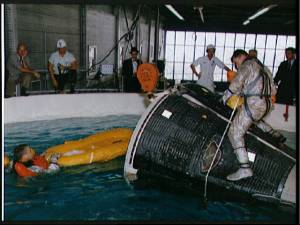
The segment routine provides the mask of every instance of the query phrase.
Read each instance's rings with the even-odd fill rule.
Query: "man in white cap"
[[[215,52],[215,46],[211,44],[209,45],[208,45],[206,49],[207,55],[198,58],[191,64],[191,68],[194,74],[198,77],[197,84],[198,84],[207,88],[213,92],[215,87],[214,82],[214,77],[213,77],[216,64],[219,68],[227,70],[228,71],[230,70],[220,59],[214,56]],[[197,66],[200,65],[200,71],[202,72],[197,72],[196,68],[195,67]]]
[[[70,93],[74,93],[74,89],[76,81],[76,78],[77,62],[73,54],[68,51],[67,50],[67,46],[65,40],[61,39],[60,38],[57,42],[57,51],[51,54],[48,64],[48,68],[54,88],[60,93],[64,93],[64,87],[66,83],[70,83]]]

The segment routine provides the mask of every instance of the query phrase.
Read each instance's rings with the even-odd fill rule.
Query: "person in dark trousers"
[[[282,62],[279,67],[275,77],[274,82],[278,87],[276,98],[276,102],[282,104],[293,105],[295,101],[296,95],[296,76],[297,68],[298,64],[296,58],[296,52],[295,48],[290,47],[285,49],[285,53],[286,57],[287,60]]]
[[[124,91],[127,92],[137,92],[137,93],[141,92],[141,86],[138,80],[137,75],[137,70],[140,64],[141,66],[142,62],[139,58],[138,60],[138,54],[139,52],[136,47],[132,47],[130,52],[131,56],[132,57],[123,61],[122,69],[123,83]]]
[[[74,93],[75,91],[75,87],[77,79],[77,61],[72,53],[67,50],[67,45],[64,39],[59,39],[57,42],[57,51],[51,54],[51,55],[48,62],[48,68],[50,75],[51,80],[53,85],[57,92],[62,94],[65,93],[64,88],[66,84],[70,84],[70,93]]]

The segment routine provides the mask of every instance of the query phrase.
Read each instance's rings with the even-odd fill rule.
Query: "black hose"
[[[101,64],[104,60],[108,58],[112,52],[116,49],[119,43],[125,38],[129,36],[130,38],[131,34],[136,27],[137,22],[139,19],[141,7],[141,5],[139,5],[138,10],[137,9],[136,15],[130,28],[127,33],[124,34],[110,50],[100,61],[92,65],[89,69],[84,72],[86,72],[90,71],[94,66]],[[131,38],[132,40],[132,37]]]

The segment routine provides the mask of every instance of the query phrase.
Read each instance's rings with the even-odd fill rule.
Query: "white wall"
[[[288,106],[288,119],[286,122],[283,115],[286,111],[286,105],[280,104],[275,104],[274,109],[270,112],[272,113],[268,114],[264,120],[271,125],[274,129],[287,131],[292,132],[296,132],[296,107],[294,106]]]
[[[110,115],[121,115],[128,114],[141,115],[144,111],[146,107],[144,101],[145,100],[144,96],[138,94],[110,93],[96,93],[92,94],[87,94],[41,95],[22,97],[16,97],[4,99],[4,124],[10,123],[43,120],[77,117],[98,117]]]
[[[98,117],[110,115],[121,115],[128,114],[141,115],[145,111],[147,102],[144,95],[131,93],[95,93],[89,94],[40,95],[24,97],[16,97],[4,99],[4,124],[10,123],[43,120],[77,117]],[[274,129],[283,130],[291,132],[296,132],[296,110],[295,106],[289,106],[289,117],[286,122],[283,116],[287,106],[280,104],[275,104],[275,108],[271,112],[264,120],[270,124]]]

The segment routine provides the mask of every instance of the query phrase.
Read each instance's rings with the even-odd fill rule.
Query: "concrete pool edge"
[[[123,115],[127,114],[138,115],[142,115],[148,104],[144,94],[128,93],[93,93],[85,94],[72,94],[40,95],[36,95],[24,97],[14,97],[4,99],[4,124],[20,122],[27,122],[41,120],[46,120],[81,117],[98,117],[110,115]],[[290,132],[296,132],[296,106],[288,106],[288,112],[289,116],[286,122],[283,115],[286,111],[286,106],[281,104],[275,104],[274,109],[268,114],[264,120],[273,126],[274,129],[282,130]]]
[[[142,94],[128,93],[93,93],[91,94],[68,94],[46,95],[37,95],[22,97],[15,97],[4,99],[4,124],[45,120],[82,117],[98,117],[112,115],[123,115],[128,114],[137,115],[141,115],[146,108],[146,104],[144,96]]]

